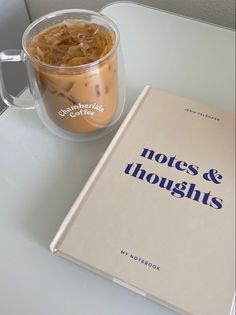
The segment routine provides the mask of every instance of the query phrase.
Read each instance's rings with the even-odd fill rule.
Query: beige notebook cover
[[[234,196],[235,130],[234,115],[184,98],[172,95],[160,90],[146,87],[136,102],[62,224],[51,245],[52,251],[158,302],[183,314],[206,315],[230,315],[233,303],[235,286],[234,263],[235,249],[235,203]]]

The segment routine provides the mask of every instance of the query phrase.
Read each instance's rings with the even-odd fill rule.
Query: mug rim
[[[115,52],[118,46],[120,40],[120,36],[119,31],[115,23],[109,18],[99,12],[83,9],[67,9],[65,10],[60,10],[51,12],[42,16],[38,18],[27,27],[24,32],[22,38],[22,46],[24,51],[28,58],[42,66],[50,68],[56,70],[60,69],[67,70],[72,70],[79,69],[96,66],[97,65],[108,58],[109,57]],[[86,13],[91,15],[95,15],[101,18],[107,22],[112,28],[115,33],[115,42],[111,50],[106,54],[102,57],[92,62],[80,65],[74,66],[61,66],[48,64],[36,58],[29,53],[26,44],[26,40],[29,33],[35,26],[46,19],[49,19],[57,16],[58,15],[62,15],[66,13]]]

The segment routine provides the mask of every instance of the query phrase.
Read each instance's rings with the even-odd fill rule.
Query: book
[[[121,126],[63,222],[50,246],[51,251],[114,281],[140,294],[156,301],[182,314],[207,315],[229,315],[233,309],[235,289],[235,162],[235,121],[234,114],[147,86],[138,98]]]

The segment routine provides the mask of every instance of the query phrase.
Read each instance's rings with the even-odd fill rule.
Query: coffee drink
[[[33,69],[37,83],[38,88],[45,106],[48,115],[54,123],[65,130],[72,132],[91,132],[99,130],[108,126],[116,113],[118,101],[117,53],[112,51],[116,41],[114,32],[102,25],[86,21],[71,19],[49,27],[36,34],[28,43],[28,50],[30,54],[37,62],[33,63]]]

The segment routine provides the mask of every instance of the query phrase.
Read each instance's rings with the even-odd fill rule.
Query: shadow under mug
[[[0,88],[1,96],[6,105],[24,109],[35,109],[45,126],[55,134],[66,139],[84,141],[97,138],[102,136],[112,129],[118,122],[123,111],[125,99],[124,71],[122,54],[120,44],[119,33],[115,24],[108,18],[99,13],[87,10],[73,9],[53,12],[38,19],[28,26],[23,35],[22,42],[23,50],[7,50],[0,52]],[[105,27],[114,35],[114,44],[111,50],[104,56],[96,61],[90,63],[77,66],[56,66],[47,64],[39,60],[30,54],[28,47],[33,37],[42,31],[52,26],[63,22],[67,19],[88,21]],[[25,64],[28,76],[29,87],[32,97],[31,99],[24,99],[13,96],[7,92],[4,83],[1,63],[6,62],[17,62],[22,60]]]

